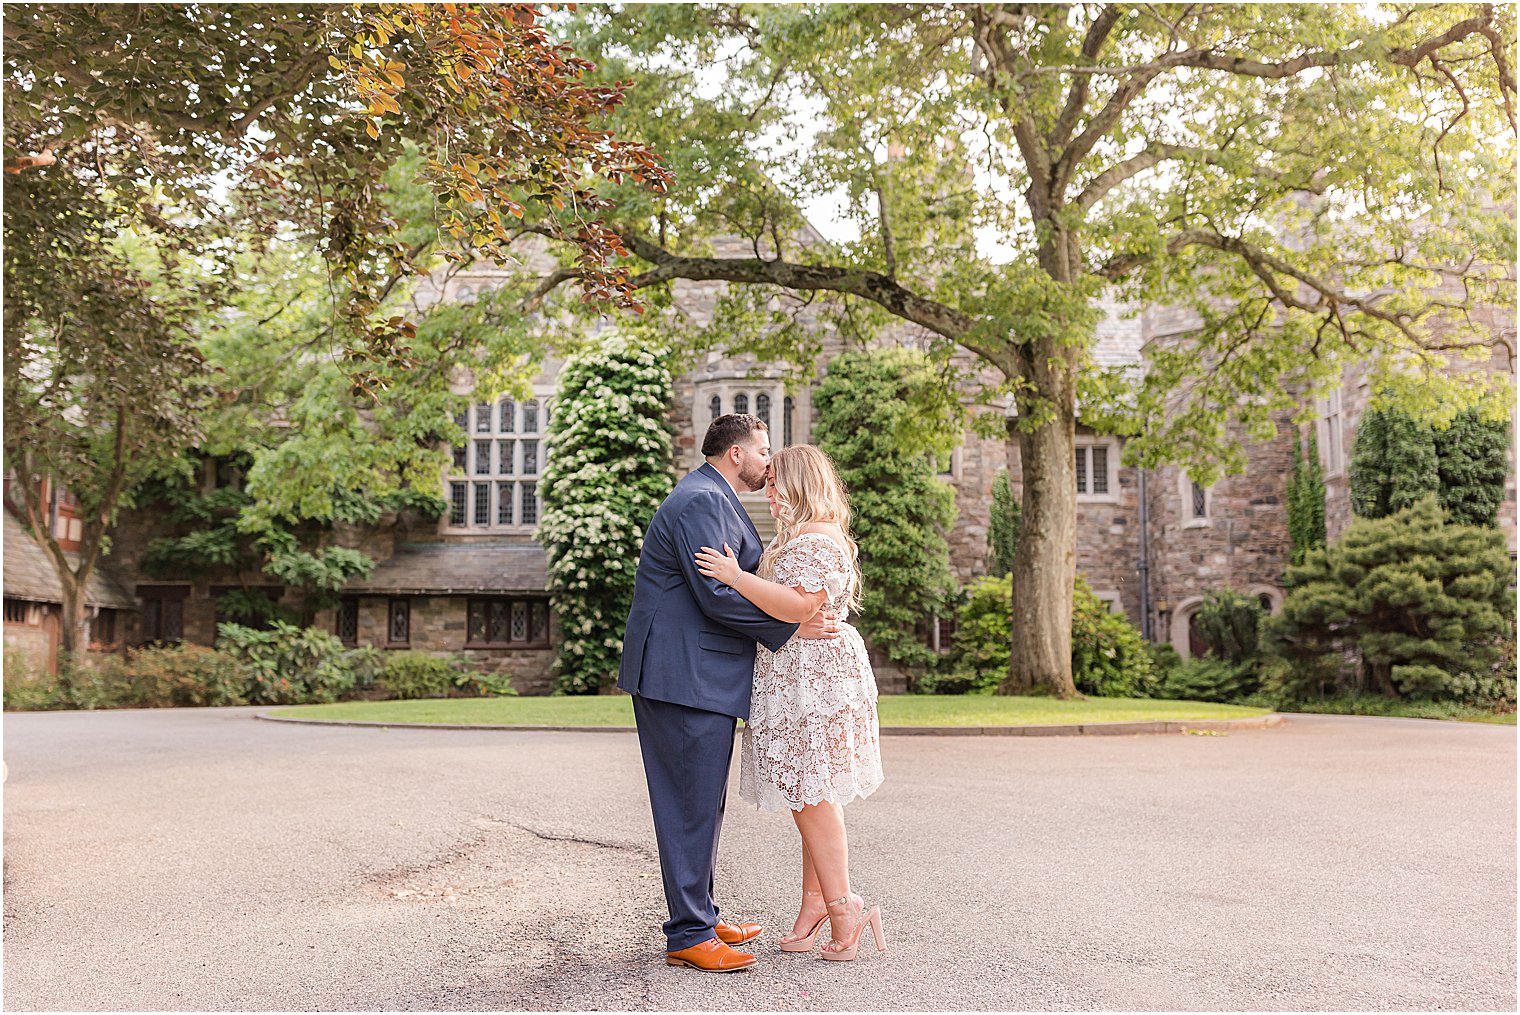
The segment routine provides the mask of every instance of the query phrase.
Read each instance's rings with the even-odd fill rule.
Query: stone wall
[[[410,602],[410,642],[403,646],[389,645],[388,637],[389,596],[358,596],[358,647],[377,647],[383,651],[420,651],[459,655],[468,659],[473,667],[483,672],[510,675],[514,689],[523,694],[546,695],[554,689],[551,671],[555,655],[553,647],[560,641],[559,624],[550,613],[550,648],[467,649],[467,596],[417,595],[404,597]],[[336,622],[335,610],[318,613],[315,623],[321,630],[334,631]]]
[[[1147,523],[1150,533],[1153,638],[1170,642],[1186,657],[1190,619],[1205,593],[1232,589],[1239,593],[1266,597],[1276,608],[1283,595],[1282,578],[1291,550],[1287,529],[1285,485],[1292,461],[1293,427],[1286,413],[1278,415],[1278,433],[1271,441],[1247,443],[1247,471],[1241,475],[1223,477],[1205,491],[1206,517],[1193,517],[1192,483],[1183,469],[1171,465],[1147,473]]]

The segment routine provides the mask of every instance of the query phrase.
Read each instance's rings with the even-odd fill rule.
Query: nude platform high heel
[[[818,936],[822,928],[829,918],[827,913],[818,920],[807,934],[792,941],[779,940],[778,944],[781,951],[791,953],[802,953],[811,952],[816,946]],[[821,892],[811,892],[804,889],[804,896],[821,896]]]
[[[862,901],[861,915],[851,934],[843,941],[832,939],[826,943],[821,953],[822,959],[832,961],[854,961],[857,957],[861,938],[867,925],[871,927],[878,952],[886,952],[885,937],[879,907],[874,905],[867,909]],[[847,906],[852,897],[859,898],[853,894],[825,904],[830,908],[841,905]],[[830,943],[839,947],[829,948]]]

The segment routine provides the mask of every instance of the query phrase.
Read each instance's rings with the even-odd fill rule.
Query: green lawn
[[[1267,709],[1208,703],[1094,698],[1083,701],[1065,701],[1044,697],[953,696],[890,695],[879,699],[880,722],[885,726],[956,726],[1051,725],[1154,720],[1191,720],[1237,718],[1269,714]],[[516,697],[337,703],[273,709],[273,715],[304,718],[379,722],[499,725],[621,726],[633,724],[630,698],[620,695],[583,697]]]
[[[1501,724],[1516,725],[1517,721],[1517,714],[1513,712],[1502,714],[1489,714],[1459,717],[1461,721]]]

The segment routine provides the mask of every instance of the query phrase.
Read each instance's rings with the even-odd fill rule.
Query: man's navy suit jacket
[[[721,551],[725,543],[733,549],[744,571],[754,571],[763,550],[760,539],[732,487],[712,465],[705,464],[682,479],[658,509],[647,531],[638,565],[632,605],[627,623],[617,687],[632,694],[747,719],[751,696],[756,641],[775,651],[793,635],[799,625],[779,621],[764,613],[731,588],[698,572],[694,556],[702,545]]]

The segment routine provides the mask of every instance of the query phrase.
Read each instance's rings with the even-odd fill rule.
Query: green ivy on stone
[[[988,542],[990,553],[991,573],[996,576],[1011,574],[1021,525],[1021,504],[1010,483],[1008,471],[1003,468],[994,479],[988,533]]]
[[[1301,563],[1309,551],[1326,546],[1325,511],[1325,488],[1315,435],[1311,432],[1305,450],[1295,427],[1293,451],[1293,465],[1286,485],[1287,517],[1292,563]]]

